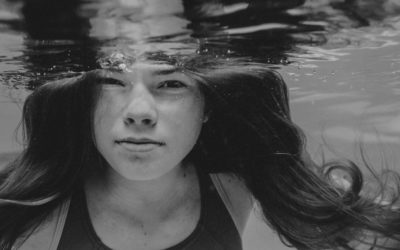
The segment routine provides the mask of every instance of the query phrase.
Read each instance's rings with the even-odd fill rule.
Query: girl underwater
[[[367,249],[373,245],[378,249],[398,249],[395,244],[400,227],[397,193],[387,201],[384,188],[366,191],[361,172],[357,166],[350,162],[329,163],[318,166],[310,160],[305,149],[305,139],[301,130],[291,121],[287,87],[277,72],[260,65],[205,56],[195,56],[171,62],[155,58],[139,59],[128,65],[122,62],[115,66],[91,71],[74,78],[47,83],[37,88],[26,100],[23,110],[23,122],[25,145],[23,152],[0,173],[0,249],[122,249],[242,249],[241,236],[251,209],[257,204],[266,222],[280,237],[283,242],[298,249]],[[331,178],[332,172],[337,169],[345,172],[352,178],[343,185]]]

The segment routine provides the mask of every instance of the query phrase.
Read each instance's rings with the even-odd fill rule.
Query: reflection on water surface
[[[142,56],[174,60],[195,54],[231,59],[241,57],[264,63],[269,67],[275,68],[282,74],[290,89],[293,118],[306,132],[312,153],[319,154],[318,148],[323,138],[340,154],[351,158],[355,157],[355,142],[361,141],[377,153],[384,151],[390,164],[398,165],[400,145],[400,2],[396,0],[276,0],[233,1],[167,0],[86,0],[60,1],[48,0],[22,1],[0,0],[0,163],[10,158],[10,152],[18,151],[21,147],[13,138],[14,130],[19,121],[21,104],[30,91],[45,81],[67,77],[112,63],[112,55],[118,52],[133,60]],[[271,245],[271,249],[285,249],[281,247]],[[252,239],[255,245],[258,239]]]

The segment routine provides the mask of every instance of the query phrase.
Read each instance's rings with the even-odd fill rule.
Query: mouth
[[[147,138],[137,138],[130,137],[121,139],[115,141],[116,143],[117,144],[121,146],[125,149],[131,152],[148,152],[153,150],[161,146],[165,145],[165,143],[163,142]]]
[[[121,140],[116,140],[116,143],[119,144],[126,143],[131,144],[142,145],[149,144],[160,145],[160,146],[165,144],[165,143],[147,138],[140,138],[126,137],[128,138],[119,139]]]

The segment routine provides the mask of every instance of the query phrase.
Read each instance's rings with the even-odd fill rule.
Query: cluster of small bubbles
[[[45,76],[48,74],[45,72],[35,72],[34,75],[36,77],[40,77]]]
[[[202,55],[211,56],[215,58],[224,59],[228,61],[232,58],[231,57],[237,56],[237,52],[229,48],[230,49],[215,47],[216,48],[212,47],[213,48],[207,47],[202,47],[198,49],[194,52],[198,55]]]
[[[200,55],[205,54],[209,52],[208,48],[201,48],[196,50],[196,54]]]
[[[279,62],[280,64],[287,65],[290,63],[288,59],[286,58],[281,58]]]
[[[120,52],[114,52],[109,56],[103,57],[99,59],[98,58],[98,63],[101,68],[106,69],[111,69],[109,68],[117,69],[123,71],[129,71],[128,65],[132,64],[136,61],[134,57],[132,56],[128,56]]]

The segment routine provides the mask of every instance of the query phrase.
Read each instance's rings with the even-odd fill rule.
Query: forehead
[[[144,62],[138,62],[128,66],[124,69],[122,71],[127,74],[128,74],[132,73],[136,75],[142,73],[153,75],[165,75],[175,73],[182,73],[182,71],[175,66],[170,64],[164,63]]]
[[[118,73],[113,76],[122,74],[126,77],[160,76],[175,74],[174,76],[180,75],[194,80],[190,69],[188,70],[186,66],[187,57],[178,55],[174,56],[169,56],[158,53],[154,54],[148,53],[139,54],[116,51],[107,53],[98,59],[99,67],[100,71],[103,72]]]
[[[174,65],[163,62],[157,62],[145,61],[143,62],[126,63],[122,62],[117,64],[106,66],[101,67],[100,71],[104,73],[106,72],[113,73],[117,73],[129,75],[145,74],[156,75],[165,75],[175,73],[183,73],[183,70]]]
[[[99,73],[98,76],[102,77],[111,78],[115,78],[119,79],[123,81],[132,82],[139,81],[150,82],[167,80],[168,79],[173,80],[184,81],[182,82],[193,84],[197,86],[199,81],[189,73],[185,71],[182,67],[166,63],[162,63],[149,61],[144,62],[136,62],[122,69],[113,67],[107,68],[97,71]]]
[[[125,71],[131,71],[135,69],[163,69],[176,67],[176,65],[180,65],[180,57],[175,57],[163,55],[158,54],[154,55],[150,53],[140,53],[133,51],[127,50],[129,51],[116,51],[104,53],[97,61],[101,69],[109,69]]]

